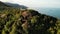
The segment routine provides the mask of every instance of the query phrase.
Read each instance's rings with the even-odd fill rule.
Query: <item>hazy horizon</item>
[[[30,1],[26,0],[0,0],[0,1],[5,2],[7,2],[17,4],[26,6],[32,9],[36,10],[40,13],[48,15],[55,17],[60,18],[60,0],[38,0],[40,1],[36,0],[28,0]]]
[[[21,5],[24,5],[28,7],[40,7],[53,8],[60,8],[60,0],[0,0],[0,1],[5,2],[13,3]]]

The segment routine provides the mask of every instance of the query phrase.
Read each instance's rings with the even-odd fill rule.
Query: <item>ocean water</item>
[[[60,8],[32,8],[42,14],[44,14],[55,17],[59,19],[60,19]]]

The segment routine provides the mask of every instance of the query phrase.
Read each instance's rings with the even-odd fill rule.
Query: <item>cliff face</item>
[[[60,26],[57,25],[57,21],[58,19],[53,17],[42,14],[41,14],[34,10],[27,10],[29,9],[25,10],[22,10],[18,8],[5,8],[4,10],[0,12],[0,34],[57,34],[58,28],[56,28]]]

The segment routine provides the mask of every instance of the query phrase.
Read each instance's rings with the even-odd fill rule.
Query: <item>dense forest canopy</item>
[[[60,34],[60,20],[57,19],[57,18],[50,16],[38,13],[37,11],[30,9],[26,9],[14,8],[10,7],[12,8],[8,7],[4,7],[6,8],[0,8],[0,34]]]

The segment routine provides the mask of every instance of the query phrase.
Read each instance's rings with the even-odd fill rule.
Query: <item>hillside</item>
[[[12,7],[14,6],[9,6],[12,4],[7,3],[10,5],[8,5],[4,3],[0,2],[0,34],[60,34],[60,20],[54,17],[48,15],[42,14],[37,11],[30,9],[24,9],[14,7],[16,8]],[[15,5],[14,3],[13,5]],[[20,7],[21,7],[21,6],[20,5]]]
[[[60,28],[59,30],[60,24],[60,20],[57,19],[57,18],[43,14],[41,14],[34,10],[27,9],[23,10],[22,8],[22,10],[19,8],[12,8],[8,7],[10,8],[5,8],[4,10],[0,12],[0,34],[59,34],[60,32]]]
[[[0,1],[0,7],[9,7],[11,6],[7,5]]]
[[[4,3],[15,8],[20,8],[24,9],[29,8],[23,5],[15,4],[14,4],[6,2]]]
[[[6,2],[1,2],[0,0],[0,9],[1,7],[5,8],[3,7],[8,7],[19,8],[24,9],[29,8],[23,5],[15,4],[14,4]]]

